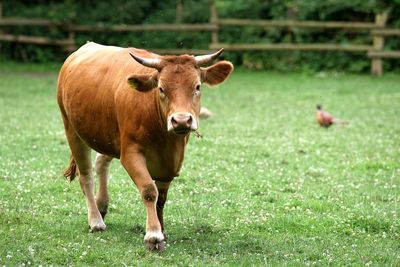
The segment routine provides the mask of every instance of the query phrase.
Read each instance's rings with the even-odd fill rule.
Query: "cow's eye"
[[[200,85],[196,85],[194,93],[195,96],[199,96],[201,92],[199,91],[201,90]]]
[[[163,88],[161,87],[159,87],[160,96],[163,97],[165,97],[165,92]]]

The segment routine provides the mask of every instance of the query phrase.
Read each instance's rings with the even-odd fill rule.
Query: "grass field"
[[[110,185],[111,207],[106,219],[107,231],[102,233],[89,233],[84,198],[77,181],[68,184],[60,174],[67,164],[69,152],[55,99],[57,66],[23,66],[3,63],[0,67],[0,265],[11,266],[35,265],[110,266],[250,266],[282,265],[387,266],[400,266],[400,76],[387,75],[382,78],[334,73],[306,74],[285,74],[237,70],[225,84],[216,89],[203,88],[203,104],[214,112],[215,116],[201,123],[200,132],[204,138],[191,138],[181,174],[172,184],[165,211],[165,219],[169,240],[165,253],[153,253],[146,251],[143,245],[145,210],[137,190],[117,160],[112,163]],[[336,116],[351,121],[347,126],[334,126],[328,129],[321,128],[314,122],[314,111],[316,103],[321,103]]]

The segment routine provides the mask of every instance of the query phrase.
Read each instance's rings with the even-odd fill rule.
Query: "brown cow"
[[[215,85],[224,81],[233,70],[233,65],[227,61],[221,61],[209,67],[200,67],[211,62],[221,54],[222,50],[210,55],[196,56],[183,55],[179,56],[162,56],[138,49],[105,46],[90,42],[84,45],[71,55],[62,66],[58,80],[58,103],[61,111],[67,138],[71,151],[71,159],[64,176],[72,180],[78,171],[80,184],[86,199],[88,211],[88,220],[91,231],[101,231],[107,229],[104,221],[109,201],[107,190],[107,178],[110,161],[114,158],[118,158],[138,188],[147,211],[146,232],[144,239],[145,245],[151,250],[163,250],[165,246],[163,215],[163,209],[170,183],[179,173],[184,156],[185,147],[192,131],[197,131],[199,123],[201,84]],[[91,153],[92,148],[98,152],[95,167],[99,182],[97,194],[94,198]]]

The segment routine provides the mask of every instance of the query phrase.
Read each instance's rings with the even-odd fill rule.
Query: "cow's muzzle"
[[[182,135],[189,133],[190,131],[194,131],[198,128],[196,119],[195,118],[191,113],[183,112],[177,112],[169,116],[168,121],[168,131],[172,131],[177,134]]]

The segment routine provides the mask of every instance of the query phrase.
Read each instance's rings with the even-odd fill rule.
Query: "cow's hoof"
[[[145,241],[145,245],[148,250],[151,251],[157,251],[161,252],[165,250],[166,246],[166,242],[164,240],[162,241],[161,241],[154,243],[149,242]]]
[[[145,236],[144,241],[146,248],[151,251],[164,251],[166,247],[166,243],[164,239],[164,235],[160,232],[153,232],[149,231],[151,232],[147,232]]]
[[[103,221],[98,220],[100,221],[95,221],[90,224],[89,226],[90,232],[97,232],[104,231],[106,230],[106,226]]]

